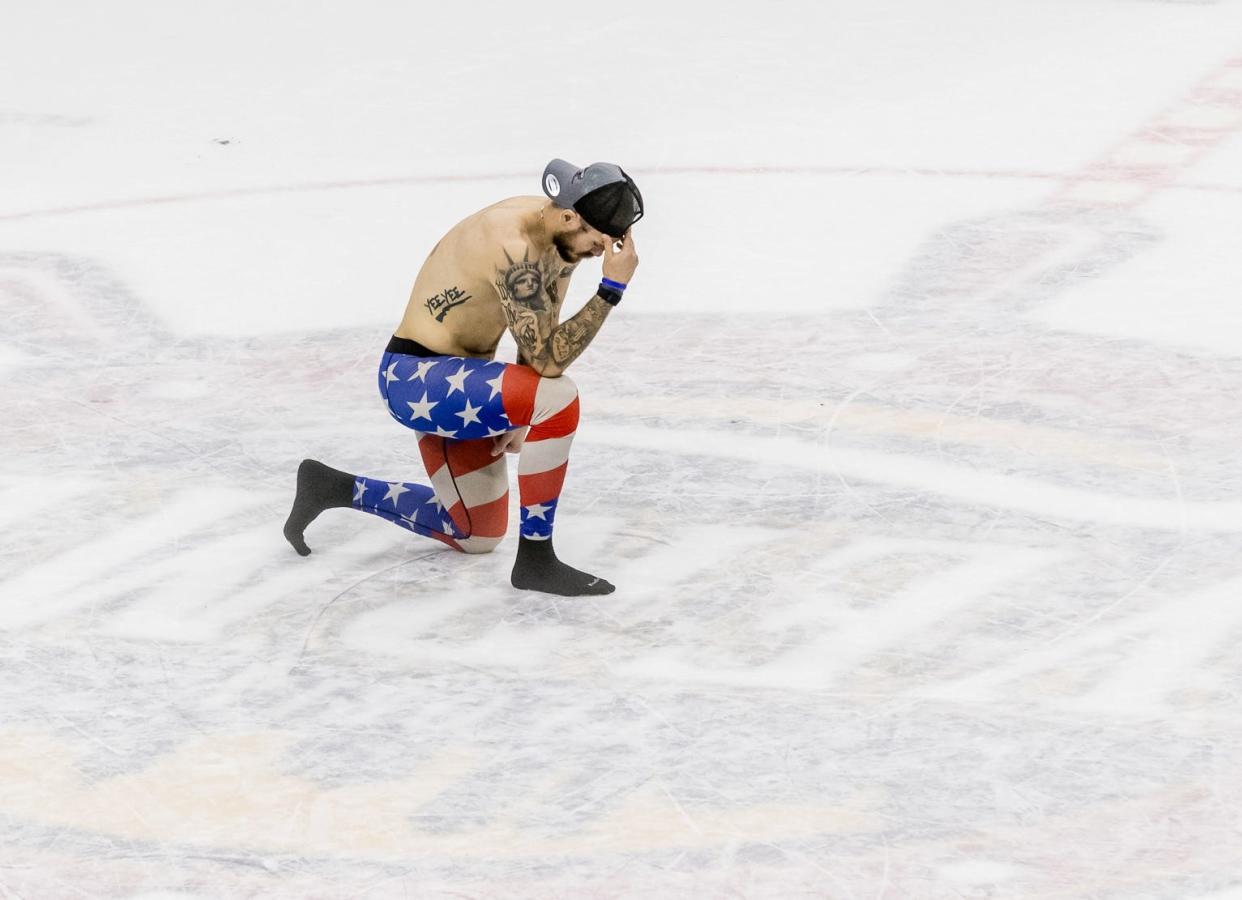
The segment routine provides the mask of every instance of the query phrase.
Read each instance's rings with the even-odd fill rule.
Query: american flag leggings
[[[505,454],[493,455],[495,437],[518,428],[530,426],[517,462],[522,537],[538,540],[550,539],[571,445],[580,416],[577,387],[568,377],[544,378],[528,367],[480,359],[456,357],[421,357],[387,351],[381,361],[378,384],[392,417],[418,434],[418,445],[432,486],[355,476],[353,506],[468,553],[490,552],[506,534],[508,514],[508,476]]]

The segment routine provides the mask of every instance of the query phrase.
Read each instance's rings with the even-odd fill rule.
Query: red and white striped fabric
[[[580,416],[577,386],[568,377],[544,378],[529,367],[479,359],[455,357],[422,358],[406,354],[386,353],[380,369],[380,389],[394,418],[419,434],[418,444],[432,487],[356,476],[354,506],[466,552],[487,552],[497,545],[507,530],[508,476],[505,454],[495,455],[495,437],[517,428],[529,427],[517,464],[522,536],[536,541],[551,537],[555,513],[566,474],[569,453]]]

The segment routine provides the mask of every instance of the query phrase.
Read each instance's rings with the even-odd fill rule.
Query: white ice
[[[6,8],[0,55],[0,898],[54,898],[1242,897],[1242,666],[1242,422],[1242,2],[907,0],[530,6],[516,3],[64,2]],[[509,588],[513,534],[492,556],[462,557],[367,515],[333,510],[308,530],[313,556],[299,559],[279,534],[302,456],[388,479],[423,477],[413,439],[387,416],[375,390],[375,365],[425,254],[453,221],[501,197],[533,193],[548,158],[620,161],[642,185],[649,212],[635,233],[642,264],[624,303],[574,370],[585,408],[556,532],[559,553],[620,585],[610,597],[567,601]],[[597,271],[581,271],[570,302],[585,301]]]

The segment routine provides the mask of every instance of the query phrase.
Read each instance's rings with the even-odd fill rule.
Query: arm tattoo
[[[513,329],[514,335],[519,347],[528,349],[537,347],[544,342],[540,332],[539,322],[536,316],[529,314],[520,316],[515,322]]]
[[[564,369],[583,352],[599,330],[612,307],[597,296],[591,299],[578,314],[556,328],[551,337],[551,353],[554,364]]]
[[[549,365],[561,371],[580,355],[599,330],[611,307],[599,298],[592,298],[580,312],[565,323],[557,324],[561,300],[557,280],[572,272],[572,267],[562,267],[554,254],[531,261],[528,248],[519,262],[506,251],[507,268],[498,268],[495,282],[507,323],[518,345],[520,357],[528,364],[540,370]]]
[[[506,249],[505,254],[509,264],[507,268],[500,271],[496,280],[497,288],[502,298],[508,298],[516,304],[535,310],[541,310],[546,308],[544,293],[547,280],[540,260],[530,262],[528,250],[521,262],[513,260]]]

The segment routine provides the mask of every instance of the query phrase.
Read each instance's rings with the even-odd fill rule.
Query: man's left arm
[[[567,321],[559,324],[554,328],[549,338],[547,350],[553,360],[563,371],[585,350],[597,333],[613,308],[613,304],[606,301],[598,293],[591,297],[583,308]],[[627,231],[626,235],[620,239],[606,241],[604,258],[604,277],[627,283],[637,267],[638,259],[631,233]],[[560,306],[559,302],[554,306],[559,320]]]
[[[549,324],[559,318],[560,304],[547,304],[541,301],[548,294],[540,290],[538,302],[531,296],[517,297],[509,287],[510,279],[502,269],[497,281],[497,289],[506,318],[524,363],[544,377],[558,377],[588,346],[620,297],[620,293],[602,287],[579,312],[567,321],[556,324]],[[628,231],[625,237],[606,243],[603,268],[605,278],[623,285],[627,283],[637,267],[638,259],[631,236]],[[530,263],[514,263],[506,250],[511,265],[529,269]],[[603,298],[611,294],[611,302]]]
[[[580,355],[600,328],[612,307],[597,296],[593,296],[580,311],[564,323],[557,322],[550,338],[548,350],[551,358],[560,368],[565,368]],[[517,353],[517,360],[520,365],[532,366],[530,361],[520,346]],[[555,311],[559,320],[559,305]]]
[[[578,264],[567,265],[561,267],[557,277],[549,283],[547,292],[551,305],[551,323],[554,328],[559,325],[563,299],[566,295],[574,272]],[[531,367],[531,362],[519,345],[517,349],[517,364]]]

